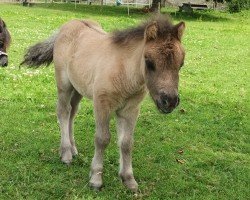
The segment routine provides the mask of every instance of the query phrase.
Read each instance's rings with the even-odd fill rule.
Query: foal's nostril
[[[171,98],[171,103],[170,103],[173,108],[174,106],[174,108],[178,106],[179,104],[180,99],[178,98],[180,97],[176,96]]]
[[[163,99],[162,102],[163,105],[166,106],[168,105],[168,99]]]
[[[161,96],[161,100],[162,104],[164,107],[168,107],[169,105],[169,103],[168,96],[164,94],[162,95]]]

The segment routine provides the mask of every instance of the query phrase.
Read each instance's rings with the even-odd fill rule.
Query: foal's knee
[[[107,146],[110,142],[111,137],[110,134],[110,133],[105,133],[107,134],[100,135],[96,134],[95,139],[96,146],[97,144],[99,147],[103,147],[103,148],[107,147]]]
[[[71,111],[72,108],[71,105],[63,105],[59,102],[58,101],[57,110],[57,115],[59,119],[62,117],[68,116]]]
[[[133,139],[130,137],[128,137],[124,136],[121,140],[120,138],[119,144],[120,143],[119,145],[121,150],[122,150],[123,153],[129,153],[131,151],[133,143]]]

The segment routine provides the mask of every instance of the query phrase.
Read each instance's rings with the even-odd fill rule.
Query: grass
[[[143,102],[135,133],[135,145],[133,157],[134,171],[140,190],[139,194],[135,196],[124,188],[117,177],[118,165],[118,150],[116,142],[115,121],[111,120],[112,140],[106,152],[104,178],[105,186],[102,192],[96,192],[89,189],[88,185],[90,165],[94,150],[93,138],[94,126],[92,103],[87,100],[83,100],[75,125],[75,135],[79,151],[79,155],[70,167],[61,164],[58,155],[58,149],[60,137],[55,111],[56,101],[56,91],[53,67],[37,69],[17,68],[26,48],[32,44],[47,37],[63,23],[74,18],[89,18],[99,21],[106,31],[130,26],[135,24],[146,16],[135,9],[131,11],[131,16],[126,16],[126,8],[115,7],[79,6],[74,10],[74,5],[60,4],[44,4],[27,7],[16,5],[1,4],[1,16],[6,22],[12,35],[13,40],[9,53],[10,62],[8,68],[0,68],[0,199],[184,199],[249,199],[250,174],[249,113],[249,93],[250,34],[250,12],[248,11],[233,15],[221,12],[202,12],[191,15],[177,13],[172,9],[162,10],[171,14],[175,22],[185,20],[187,27],[183,42],[187,52],[185,67],[181,70],[180,85],[181,105],[170,115],[160,115],[148,96]],[[184,150],[182,154],[178,153],[180,149]]]

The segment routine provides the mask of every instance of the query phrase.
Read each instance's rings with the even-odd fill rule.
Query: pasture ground
[[[233,14],[222,12],[195,12],[192,16],[175,12],[171,9],[162,10],[171,14],[175,22],[185,20],[187,27],[183,42],[187,52],[185,65],[181,71],[180,86],[181,104],[172,114],[168,115],[159,114],[149,96],[143,101],[140,115],[135,132],[135,140],[133,157],[134,173],[139,185],[140,191],[136,196],[125,189],[118,178],[118,152],[115,129],[115,120],[111,120],[112,141],[106,152],[104,178],[105,186],[101,192],[96,192],[89,189],[88,185],[90,164],[94,151],[94,124],[92,104],[89,100],[84,99],[81,105],[81,109],[75,123],[75,133],[79,154],[70,167],[64,165],[59,161],[58,151],[60,136],[55,112],[56,102],[56,91],[53,67],[37,69],[17,68],[26,48],[32,44],[46,38],[63,23],[74,18],[89,18],[99,21],[106,31],[123,28],[136,24],[147,15],[132,9],[129,17],[126,13],[126,8],[114,7],[86,6],[82,5],[74,9],[74,5],[60,4],[36,5],[32,7],[23,7],[19,5],[0,4],[0,16],[6,21],[13,38],[9,54],[10,62],[8,68],[0,68],[0,199],[149,199],[238,199],[245,200],[250,198],[250,164],[249,111],[250,15],[249,11]]]

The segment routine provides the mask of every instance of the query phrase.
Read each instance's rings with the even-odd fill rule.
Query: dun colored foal
[[[180,100],[178,94],[179,71],[184,62],[185,53],[181,44],[181,40],[185,26],[184,22],[175,25],[168,19],[164,16],[158,15],[143,23],[136,27],[118,31],[111,33],[106,33],[98,23],[87,20],[73,20],[63,25],[58,32],[45,41],[37,44],[29,48],[22,63],[31,66],[37,67],[45,64],[49,65],[53,60],[55,67],[55,73],[58,91],[58,100],[57,113],[60,124],[61,138],[61,145],[60,149],[62,162],[69,164],[72,160],[72,157],[77,154],[77,150],[73,133],[73,122],[80,100],[85,97],[93,100],[96,127],[95,140],[95,151],[91,166],[90,185],[99,190],[102,186],[103,158],[105,149],[110,141],[109,123],[111,114],[114,112],[117,120],[117,130],[119,138],[120,154],[120,169],[119,174],[124,184],[133,191],[137,190],[138,186],[133,174],[131,157],[133,142],[133,135],[134,129],[139,112],[139,105],[148,90],[159,111],[163,113],[170,113],[179,104]]]

